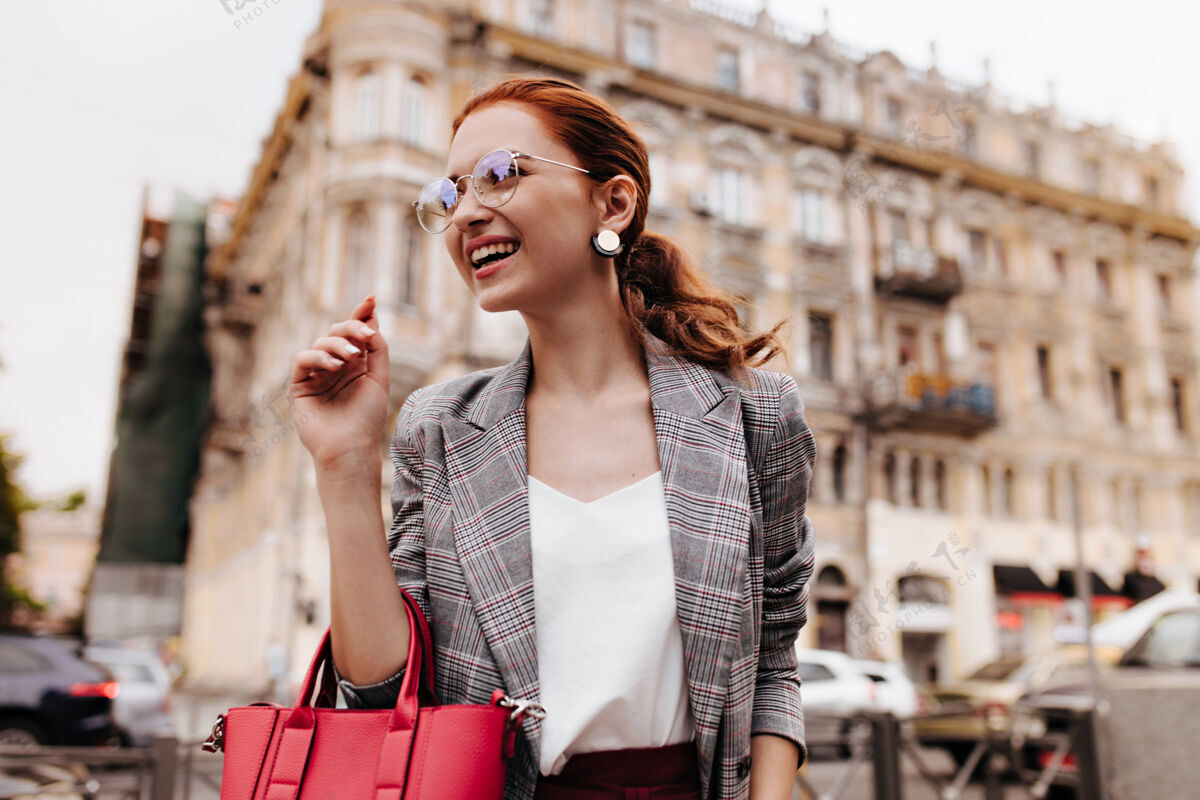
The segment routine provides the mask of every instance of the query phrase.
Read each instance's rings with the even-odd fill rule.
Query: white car
[[[121,735],[122,743],[136,747],[150,747],[156,733],[170,734],[174,730],[170,713],[171,677],[160,659],[154,652],[93,646],[84,649],[86,659],[105,668],[120,685],[113,703],[113,716]]]
[[[810,747],[835,747],[843,756],[849,752],[849,736],[855,716],[876,709],[877,685],[859,669],[854,659],[844,653],[836,651],[797,648],[798,672],[802,681],[801,695],[805,719],[806,733]]]
[[[899,664],[863,659],[857,659],[854,664],[875,684],[875,709],[889,712],[899,719],[910,719],[920,711],[920,699],[915,686]]]

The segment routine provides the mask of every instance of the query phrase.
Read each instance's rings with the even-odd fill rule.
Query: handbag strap
[[[381,749],[376,776],[376,800],[402,800],[412,747],[415,740],[419,705],[421,699],[430,704],[435,704],[431,633],[421,609],[407,592],[401,589],[410,631],[407,663],[396,702]],[[316,715],[313,709],[317,678],[320,674],[321,687],[315,698],[316,707],[332,707],[336,701],[336,682],[333,677],[330,629],[327,629],[306,675],[296,704],[284,725],[264,800],[296,800],[301,787],[316,727]]]
[[[434,687],[432,648],[432,637],[426,618],[413,598],[404,589],[400,589],[409,623],[410,637],[405,675],[398,702],[404,697],[408,676],[415,674],[419,676],[420,682],[415,688],[420,701],[431,705],[437,702]],[[337,694],[337,682],[332,667],[331,630],[327,628],[310,664],[295,703],[296,708],[308,706],[330,708],[336,706]],[[321,682],[320,691],[314,698],[318,676]]]

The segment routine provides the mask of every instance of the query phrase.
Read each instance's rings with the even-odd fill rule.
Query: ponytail
[[[643,327],[667,344],[676,354],[703,366],[740,375],[746,367],[760,366],[786,351],[778,334],[784,323],[779,323],[767,332],[753,335],[743,330],[734,297],[714,284],[675,241],[658,233],[643,231],[628,252],[628,258],[618,260],[617,269],[623,305],[638,338]]]

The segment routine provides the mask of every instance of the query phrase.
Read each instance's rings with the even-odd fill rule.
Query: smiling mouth
[[[474,251],[470,256],[473,269],[477,271],[489,265],[505,259],[519,250],[521,244],[514,242],[505,242],[485,246]]]

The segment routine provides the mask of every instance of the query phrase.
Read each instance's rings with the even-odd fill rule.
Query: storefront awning
[[[1092,604],[1095,606],[1110,607],[1114,606],[1127,607],[1130,603],[1129,599],[1111,587],[1094,571],[1090,571]],[[1065,597],[1076,597],[1075,569],[1059,569],[1056,589]]]
[[[1136,571],[1132,571],[1125,574],[1121,593],[1136,603],[1153,596],[1164,590],[1165,586],[1156,576],[1143,574]]]
[[[1007,597],[1015,602],[1026,601],[1047,601],[1054,602],[1061,601],[1062,597],[1060,593],[1045,584],[1029,566],[996,564],[992,568],[996,595]]]

